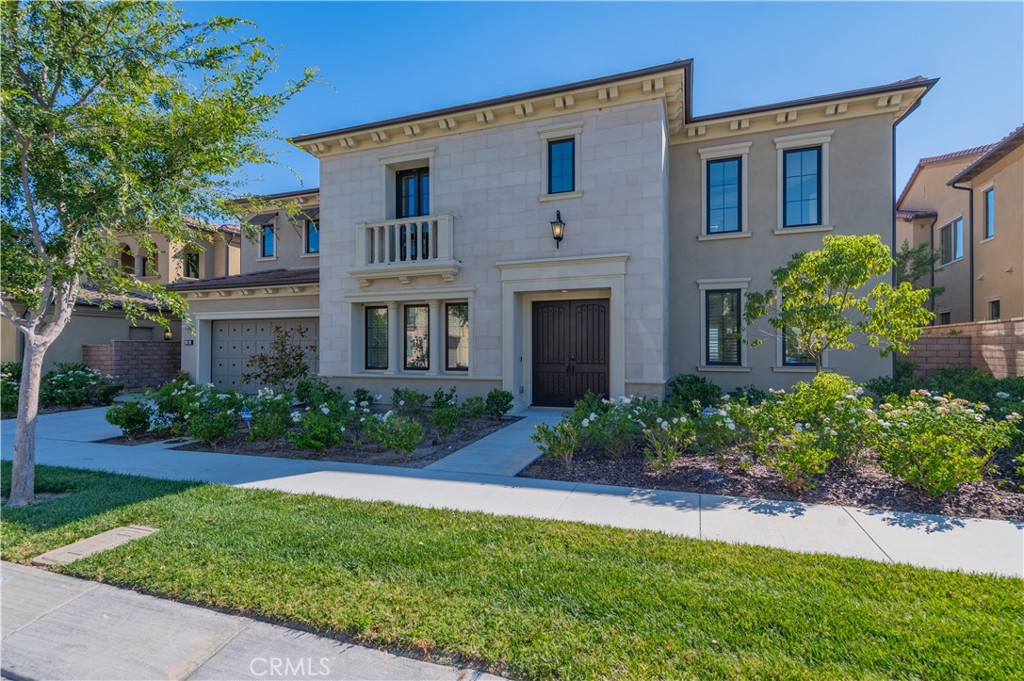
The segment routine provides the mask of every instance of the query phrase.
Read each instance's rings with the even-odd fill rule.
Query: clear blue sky
[[[308,66],[318,67],[324,84],[315,84],[290,103],[273,123],[283,136],[320,131],[647,67],[679,58],[694,58],[693,113],[697,115],[880,84],[917,75],[942,78],[917,111],[899,125],[897,139],[897,192],[920,158],[996,141],[1024,122],[1024,3],[589,3],[471,3],[191,2],[182,4],[186,17],[197,19],[219,14],[250,18],[270,44],[281,48],[279,71],[268,85],[276,87]],[[293,169],[265,168],[249,175],[249,190],[266,194],[319,184],[315,158],[282,142],[279,159]]]

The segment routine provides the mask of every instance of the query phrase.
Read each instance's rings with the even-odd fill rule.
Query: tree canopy
[[[879,348],[883,356],[895,351],[908,352],[910,344],[920,335],[920,327],[928,323],[934,315],[923,306],[929,295],[928,289],[916,290],[906,281],[895,286],[878,280],[870,290],[863,290],[872,280],[890,276],[895,263],[888,248],[877,235],[859,236],[825,236],[821,250],[795,253],[786,264],[772,272],[773,289],[748,294],[744,308],[745,321],[750,326],[764,316],[775,330],[784,330],[795,350],[811,355],[820,371],[825,351],[855,348],[857,335],[869,346]]]
[[[128,318],[154,314],[130,293],[145,293],[170,312],[183,317],[185,303],[176,295],[123,269],[119,262],[119,235],[129,235],[150,252],[156,251],[152,232],[184,245],[211,239],[202,221],[236,215],[239,208],[228,200],[238,193],[243,166],[273,162],[263,144],[277,136],[268,124],[281,107],[314,78],[310,69],[277,92],[267,92],[263,82],[276,66],[276,55],[245,20],[219,17],[200,22],[185,21],[179,8],[164,2],[38,2],[0,2],[3,39],[0,157],[0,225],[3,247],[0,257],[0,288],[4,314],[26,339],[15,449],[15,483],[12,501],[26,493],[17,479],[25,468],[18,454],[32,448],[39,370],[44,352],[67,324],[84,279],[102,294],[118,296]]]

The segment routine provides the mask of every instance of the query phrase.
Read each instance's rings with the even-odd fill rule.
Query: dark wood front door
[[[540,406],[570,406],[589,391],[608,397],[609,378],[609,337],[608,300],[541,301],[533,303],[533,404]]]

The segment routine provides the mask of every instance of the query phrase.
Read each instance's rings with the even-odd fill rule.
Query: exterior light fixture
[[[550,223],[553,237],[556,242],[556,249],[559,248],[561,240],[564,238],[565,223],[561,220],[560,211],[556,211],[556,220]]]
[[[170,329],[166,329],[163,336],[165,341],[169,341],[173,340],[173,334],[171,330]]]

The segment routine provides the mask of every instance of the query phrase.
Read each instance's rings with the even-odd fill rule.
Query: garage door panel
[[[247,363],[248,357],[270,351],[276,325],[293,332],[297,329],[303,329],[306,333],[304,338],[296,338],[297,345],[304,348],[313,374],[319,369],[315,349],[318,344],[318,320],[314,318],[298,319],[240,320],[221,320],[212,322],[211,373],[211,382],[220,389],[236,389],[253,393],[260,386],[253,384],[246,385],[242,380],[242,375],[250,370]]]

